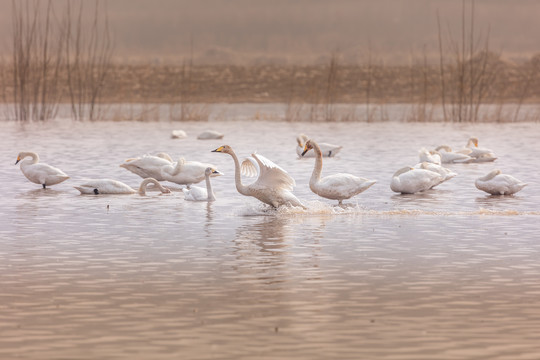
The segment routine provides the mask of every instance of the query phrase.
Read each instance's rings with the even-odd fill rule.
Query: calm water
[[[465,125],[381,123],[325,124],[234,121],[203,123],[148,123],[132,122],[74,123],[67,121],[25,126],[1,122],[0,209],[0,359],[216,359],[339,359],[540,359],[540,182],[539,178],[540,124]],[[84,178],[111,177],[136,187],[142,179],[118,166],[125,158],[165,151],[177,157],[214,163],[226,175],[212,180],[218,201],[210,204],[184,201],[182,193],[138,195],[82,196],[72,187]],[[493,149],[500,158],[493,164],[451,165],[459,175],[435,190],[412,196],[396,195],[388,188],[393,171],[416,162],[418,148],[447,144],[460,149],[471,134],[479,137],[481,146]],[[239,195],[233,185],[233,161],[228,155],[209,152],[222,144],[230,144],[241,158],[256,150],[285,168],[298,182],[294,193],[311,208],[307,211],[269,211],[256,200]],[[307,186],[314,159],[296,159],[295,136],[301,132],[345,147],[338,158],[325,159],[323,173],[348,172],[379,181],[375,186],[351,200],[345,209],[334,207],[335,202],[317,198]],[[72,179],[45,190],[27,181],[14,163],[19,150],[37,151],[42,161],[63,169]],[[513,197],[492,197],[474,188],[474,180],[496,167],[530,184]],[[197,132],[209,128],[226,133],[224,140],[196,141]],[[190,138],[182,140],[169,139],[171,130],[184,129]]]

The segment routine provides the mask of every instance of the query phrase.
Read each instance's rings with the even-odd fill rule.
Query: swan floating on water
[[[433,187],[438,185],[458,175],[457,174],[457,173],[440,165],[435,164],[433,163],[423,162],[414,166],[414,168],[419,169],[423,169],[432,171],[437,173],[442,176],[441,177],[441,181],[438,183],[432,186]]]
[[[475,185],[478,189],[486,192],[493,195],[510,195],[515,193],[519,191],[524,188],[528,184],[521,181],[510,175],[506,174],[502,174],[500,170],[496,169],[484,176],[479,178],[475,181]]]
[[[182,158],[177,161],[172,168],[166,167],[162,168],[162,175],[164,180],[181,185],[185,185],[189,188],[193,184],[198,183],[205,179],[205,172],[207,168],[217,169],[216,165],[194,161],[186,161]],[[211,173],[211,177],[220,176],[224,174],[216,170],[217,171]]]
[[[174,139],[182,139],[187,137],[187,135],[185,131],[181,130],[173,130],[171,133],[171,138]]]
[[[159,181],[164,181],[166,180],[163,175],[163,170],[165,166],[172,173],[174,166],[172,158],[166,153],[161,152],[155,155],[145,155],[141,157],[126,159],[120,166],[137,175],[143,178],[153,178]]]
[[[41,184],[44,190],[48,186],[54,185],[62,182],[68,179],[69,176],[59,169],[44,163],[39,163],[39,157],[37,153],[33,152],[20,152],[15,163],[16,166],[20,161],[20,168],[25,177],[30,181],[37,184]],[[31,159],[22,160],[27,157],[31,157]]]
[[[307,140],[302,155],[305,155],[309,150],[313,149],[316,157],[315,164],[309,184],[311,190],[316,194],[322,197],[333,200],[338,200],[338,202],[341,206],[343,200],[348,199],[363,192],[377,182],[373,180],[370,180],[345,173],[340,173],[331,175],[321,178],[322,166],[322,153],[318,144],[312,140]]]
[[[152,177],[159,181],[167,181],[182,185],[190,186],[195,183],[201,182],[205,177],[205,169],[209,167],[216,169],[215,165],[193,161],[186,161],[182,158],[175,162],[173,162],[170,156],[165,153],[160,153],[156,155],[147,155],[138,158],[128,159],[120,166],[144,178]],[[213,176],[223,175],[218,170]]]
[[[446,145],[441,145],[435,149],[439,154],[441,158],[441,163],[445,164],[450,163],[465,163],[472,162],[474,159],[467,155],[463,153],[454,152],[450,146]]]
[[[318,144],[321,151],[323,157],[333,157],[339,153],[343,147],[341,146],[322,142]],[[297,143],[296,151],[299,157],[314,157],[316,156],[314,152],[310,151],[303,155],[301,154],[304,152],[305,144],[309,139],[308,135],[302,134],[296,137]]]
[[[242,165],[245,171],[258,174],[257,180],[251,184],[247,185],[242,184],[241,177],[241,168],[238,158],[232,148],[226,144],[212,151],[228,154],[233,158],[235,169],[235,184],[238,192],[243,195],[255,197],[262,202],[276,208],[283,205],[291,205],[306,208],[296,197],[292,192],[293,188],[296,184],[293,178],[283,169],[268,159],[261,155],[255,154],[245,160]]]
[[[199,187],[193,186],[188,189],[182,189],[186,200],[191,201],[214,201],[216,200],[214,192],[213,192],[210,180],[210,177],[213,173],[215,177],[217,174],[221,175],[220,172],[208,166],[205,171],[206,188]]]
[[[218,132],[213,130],[207,130],[205,131],[204,131],[198,135],[197,139],[201,140],[218,139],[222,139],[224,136],[224,134]]]
[[[108,179],[92,179],[85,182],[85,183],[75,187],[82,194],[91,194],[95,195],[104,194],[133,194],[138,193],[143,196],[146,194],[146,189],[149,184],[154,184],[163,193],[170,193],[169,189],[162,186],[155,178],[146,178],[141,183],[138,190],[133,189],[128,185],[119,181]]]
[[[393,174],[390,186],[391,190],[395,192],[407,194],[412,194],[430,189],[444,181],[442,176],[438,173],[430,170],[422,169],[418,169],[410,167],[404,167]]]
[[[424,162],[433,163],[439,165],[441,165],[441,155],[436,151],[429,151],[425,148],[421,148],[419,151],[419,158],[420,162]]]
[[[484,148],[479,148],[478,145],[479,142],[477,137],[469,137],[466,147],[458,151],[460,153],[465,154],[474,159],[470,162],[491,162],[496,160],[497,158],[491,150]]]

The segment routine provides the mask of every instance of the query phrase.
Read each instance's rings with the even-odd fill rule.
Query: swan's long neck
[[[182,158],[177,161],[175,166],[174,167],[170,166],[163,166],[161,170],[162,176],[164,172],[166,175],[175,176],[179,174],[182,170],[183,167],[186,161]]]
[[[498,169],[492,171],[483,177],[479,178],[480,181],[488,181],[492,179],[496,176],[500,174],[502,172]]]
[[[243,195],[249,196],[249,192],[246,186],[243,185],[241,179],[241,173],[239,161],[236,155],[232,150],[229,154],[231,155],[234,161],[235,169],[235,184],[238,192]]]
[[[322,153],[320,148],[318,144],[314,142],[312,142],[314,153],[315,151],[315,164],[310,181],[310,183],[315,183],[319,181],[321,176],[322,170]]]
[[[139,188],[138,193],[143,196],[146,195],[146,189],[148,184],[152,183],[158,187],[162,193],[166,192],[166,190],[158,181],[153,178],[145,178],[141,183]]]
[[[206,186],[208,197],[207,201],[214,201],[216,200],[215,195],[213,191],[210,179],[210,174],[206,174],[205,176]]]
[[[34,164],[39,162],[39,157],[37,153],[31,152],[24,152],[20,154],[21,160],[25,158],[26,157],[30,157],[33,159],[24,161],[20,164]]]

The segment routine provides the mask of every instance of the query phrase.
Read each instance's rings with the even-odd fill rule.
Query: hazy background
[[[450,28],[456,40],[460,35],[462,0],[281,0],[265,1],[243,0],[109,0],[101,3],[106,7],[115,41],[116,57],[124,61],[160,62],[181,60],[192,52],[196,63],[298,63],[305,64],[325,61],[332,51],[340,51],[345,61],[360,61],[370,51],[375,56],[391,63],[406,63],[411,54],[420,54],[425,48],[428,53],[436,54],[438,50],[437,15],[438,10],[445,35]],[[504,55],[508,59],[526,58],[540,50],[540,0],[476,0],[475,5],[475,33],[486,35],[489,28],[491,49]],[[8,53],[11,29],[11,0],[0,0],[0,46],[3,53]],[[54,0],[57,6],[66,2]]]

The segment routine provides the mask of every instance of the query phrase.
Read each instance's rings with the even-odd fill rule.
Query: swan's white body
[[[340,173],[331,175],[321,178],[322,168],[322,151],[316,142],[312,140],[308,140],[302,153],[305,154],[311,149],[313,149],[316,156],[315,164],[309,184],[311,190],[316,194],[327,199],[336,200],[341,204],[343,200],[348,199],[363,192],[377,182],[373,180],[370,180],[345,173]]]
[[[205,170],[208,168],[216,169],[216,166],[211,164],[194,161],[185,161],[184,158],[175,163],[171,171],[171,169],[167,167],[163,168],[162,175],[164,180],[181,185],[185,185],[189,187],[193,184],[198,183],[205,179]],[[223,174],[216,170],[209,176],[215,177]]]
[[[449,146],[445,145],[441,145],[435,149],[439,154],[441,158],[441,163],[445,164],[448,163],[466,163],[474,161],[470,156],[463,153],[453,152]]]
[[[92,179],[85,182],[85,183],[75,187],[82,194],[91,194],[95,195],[104,194],[133,194],[138,193],[145,196],[147,185],[151,183],[158,187],[159,190],[163,193],[170,193],[170,190],[164,187],[155,179],[151,178],[147,178],[142,181],[138,190],[134,189],[122,182],[110,179]]]
[[[44,163],[39,163],[39,157],[37,153],[31,152],[19,152],[15,165],[20,162],[20,168],[25,177],[31,182],[42,185],[43,188],[63,182],[69,178],[62,170]],[[31,157],[31,159],[22,160],[27,157]]]
[[[124,163],[119,166],[122,167],[136,174],[143,178],[154,178],[159,181],[165,181],[163,173],[171,173],[174,169],[174,164],[171,157],[165,153],[160,153],[156,155],[145,155],[141,157],[126,159]]]
[[[323,157],[332,157],[341,152],[342,146],[326,143],[318,143]],[[305,144],[309,139],[306,134],[300,134],[297,138],[297,144],[296,151],[298,156],[301,157],[304,150]],[[316,156],[314,151],[309,151],[302,156],[312,158]]]
[[[478,148],[478,139],[474,137],[469,138],[466,146],[462,149],[457,152],[468,155],[472,158],[471,162],[491,162],[496,160],[497,158],[491,150],[484,148]]]
[[[420,162],[424,162],[433,163],[439,165],[441,165],[441,157],[439,153],[435,151],[429,151],[425,148],[423,148],[419,150],[419,158]]]
[[[211,130],[207,130],[205,131],[204,131],[198,135],[197,139],[201,140],[216,139],[222,139],[224,136],[225,135],[216,131]]]
[[[306,208],[296,197],[292,192],[294,186],[296,185],[294,179],[284,170],[265,157],[257,154],[252,154],[252,157],[243,162],[242,167],[245,171],[252,174],[258,173],[258,177],[256,181],[251,184],[247,185],[242,184],[241,177],[242,172],[238,158],[230,146],[224,145],[212,151],[215,152],[220,152],[229,154],[233,158],[235,166],[235,184],[238,192],[243,195],[254,197],[264,203],[276,208],[283,205],[288,205]]]
[[[510,175],[506,174],[502,174],[500,170],[497,169],[492,171],[486,175],[477,179],[475,182],[475,186],[479,189],[493,195],[510,195],[515,193],[519,191],[524,188],[528,184],[521,181]]]
[[[151,155],[146,155],[142,157],[132,159],[128,159],[120,166],[144,178],[152,177],[159,181],[167,181],[182,185],[190,185],[204,180],[205,176],[205,169],[209,167],[216,169],[215,165],[193,161],[186,161],[180,158],[177,162],[173,162],[170,156],[165,153],[160,153],[155,156]],[[216,172],[213,176],[221,175],[221,173]]]
[[[185,131],[181,130],[173,130],[171,133],[171,138],[176,139],[182,139],[187,137],[187,135]]]
[[[210,180],[210,176],[214,173],[215,174],[219,173],[218,171],[213,169],[209,167],[205,170],[205,174],[206,188],[199,187],[193,186],[188,189],[182,189],[186,200],[191,201],[216,201],[215,195],[212,188]]]
[[[443,177],[439,174],[430,170],[406,167],[399,170],[393,175],[390,186],[391,190],[395,192],[408,194],[412,194],[430,189],[438,184],[442,181]]]
[[[436,186],[458,175],[454,172],[440,165],[435,164],[426,162],[422,162],[414,166],[414,168],[419,169],[423,169],[432,171],[437,173],[442,176],[441,177],[441,181],[433,186]]]

